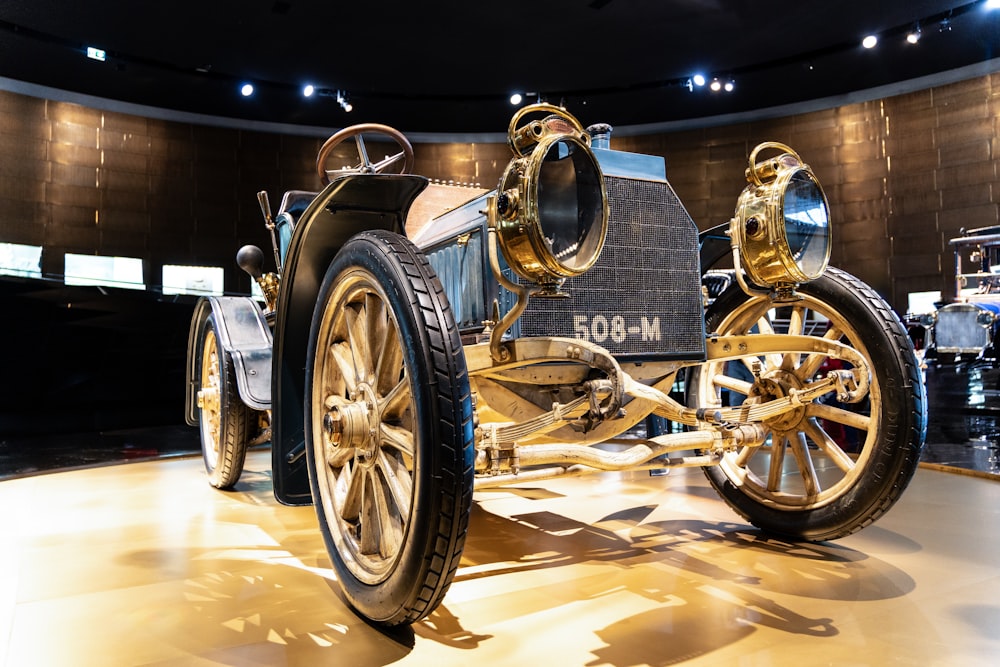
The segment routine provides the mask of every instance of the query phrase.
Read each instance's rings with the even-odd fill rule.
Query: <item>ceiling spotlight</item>
[[[243,96],[247,97],[251,96],[254,92],[254,86],[249,83],[244,83],[241,87],[240,91]]]
[[[917,44],[921,37],[921,30],[918,24],[913,30],[909,31],[906,35],[906,42],[910,44]]]
[[[722,89],[722,85],[718,78],[713,78],[713,79],[710,85],[711,90],[716,92]]]
[[[1000,8],[1000,0],[986,0],[985,4],[984,6],[986,10],[990,10]]]
[[[515,106],[520,105],[523,100],[522,94],[518,93],[514,93],[509,97],[510,104]]]
[[[699,73],[700,74],[695,74],[692,78],[692,82],[699,87],[704,86],[706,82],[705,76]]]
[[[86,47],[86,54],[88,58],[102,62],[106,61],[106,53],[104,50],[93,47]]]
[[[338,103],[345,112],[351,112],[353,109],[353,105],[348,101],[346,93],[341,91],[337,91],[336,95],[336,99]]]
[[[877,44],[878,40],[877,36],[873,35],[867,35],[862,41],[862,46],[867,49],[874,48]]]
[[[315,92],[314,86],[310,84],[306,84],[302,90],[302,95],[305,97],[311,97]]]
[[[939,24],[938,29],[939,32],[950,32],[952,28],[951,27],[951,23],[949,18],[943,18]]]
[[[723,87],[726,92],[731,92],[734,90],[735,84],[734,80],[730,79],[725,82]]]

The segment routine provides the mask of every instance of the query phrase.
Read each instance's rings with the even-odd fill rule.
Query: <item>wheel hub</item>
[[[789,394],[789,389],[800,389],[803,385],[793,373],[779,369],[775,369],[767,372],[757,379],[750,391],[749,397],[758,398],[763,402],[783,398]],[[766,420],[765,422],[773,431],[787,431],[796,429],[805,417],[805,407],[798,406],[776,417]]]
[[[353,402],[334,406],[324,415],[323,426],[327,436],[328,448],[328,461],[342,460],[347,452],[353,450],[361,464],[371,465],[374,461],[377,450],[380,418],[375,394],[370,385],[362,382],[354,394]]]

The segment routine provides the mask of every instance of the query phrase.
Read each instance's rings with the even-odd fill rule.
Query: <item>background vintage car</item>
[[[993,366],[998,365],[998,337],[1000,333],[1000,227],[993,226],[966,230],[962,236],[950,240],[954,253],[955,299],[947,303],[937,302],[934,309],[912,312],[907,317],[907,325],[916,348],[922,352],[925,359],[940,364],[963,363],[987,363]]]

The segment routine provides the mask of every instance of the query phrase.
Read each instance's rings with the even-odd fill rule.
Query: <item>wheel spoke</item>
[[[374,367],[371,358],[370,338],[368,334],[366,314],[366,301],[356,309],[352,307],[345,308],[345,316],[347,323],[347,337],[351,352],[355,375],[359,383],[367,381],[369,373]]]
[[[339,370],[339,376],[343,381],[345,392],[348,396],[356,391],[360,380],[357,374],[355,359],[350,344],[342,341],[330,347],[330,354],[333,359],[334,363],[330,370]],[[334,387],[338,385],[332,382],[334,378],[327,378]]]
[[[734,391],[745,396],[748,395],[752,386],[752,383],[721,373],[713,376],[713,385],[719,388]]]
[[[843,408],[822,403],[813,403],[808,406],[807,413],[809,416],[832,421],[867,432],[871,426],[871,417],[862,413],[856,412]]]
[[[844,472],[849,472],[854,469],[855,463],[831,437],[822,428],[814,419],[808,419],[803,426],[806,435],[813,440],[822,451]]]
[[[392,493],[388,479],[383,476],[386,471],[377,466],[372,474],[368,475],[363,501],[363,508],[360,529],[359,549],[362,554],[388,558],[396,554],[401,546],[403,533],[401,515],[395,509],[394,499],[390,497]]]
[[[382,555],[383,539],[383,515],[385,511],[385,500],[382,488],[373,475],[366,474],[361,503],[359,550],[361,554],[370,555]]]
[[[805,308],[800,305],[793,307],[789,317],[788,332],[789,335],[802,335],[805,330]],[[781,366],[783,370],[791,372],[797,367],[800,362],[800,355],[797,353],[785,354]]]
[[[390,327],[384,337],[385,343],[382,348],[377,361],[376,370],[376,388],[380,395],[386,396],[400,391],[400,385],[405,384],[404,379],[405,368],[403,362],[403,349],[398,337],[398,333],[395,327]]]
[[[803,362],[795,372],[799,380],[805,382],[809,381],[818,371],[823,364],[829,357],[821,353],[814,353],[807,356]],[[824,333],[823,338],[827,340],[835,341],[839,341],[843,335],[842,331],[831,323],[831,327]]]
[[[805,487],[805,494],[810,497],[815,496],[819,493],[820,487],[813,462],[804,433],[798,432],[793,439],[789,437],[789,444],[796,462]]]
[[[771,438],[771,454],[768,471],[767,490],[773,492],[780,490],[783,471],[786,437],[784,433],[774,432]]]
[[[412,480],[410,472],[399,459],[384,451],[380,451],[377,461],[378,468],[383,477],[393,505],[400,517],[408,517],[412,496]]]
[[[762,334],[774,335],[775,331],[770,316],[770,312],[768,311],[758,319],[757,323],[758,331]],[[773,353],[764,356],[765,361],[767,368],[781,368],[784,355],[777,353]]]
[[[402,454],[407,462],[412,462],[414,454],[414,437],[412,433],[406,429],[388,424],[382,423],[379,429],[382,442],[382,446],[390,447],[396,450]]]
[[[343,466],[341,474],[337,476],[336,485],[341,501],[339,508],[339,512],[342,519],[347,522],[353,522],[358,519],[362,510],[362,500],[366,474],[363,467],[355,465]]]
[[[364,140],[362,134],[356,134],[355,139],[356,146],[361,162],[358,171],[370,172],[370,167],[371,163],[369,158],[367,152]]]
[[[411,397],[409,384],[405,378],[393,387],[384,397],[380,402],[380,408],[384,419],[396,420],[401,419],[411,405]]]
[[[376,173],[380,173],[390,166],[405,158],[405,153],[401,151],[394,155],[386,157],[382,160],[373,164],[372,168]]]

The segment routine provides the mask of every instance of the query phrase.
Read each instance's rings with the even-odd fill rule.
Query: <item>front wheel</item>
[[[769,435],[763,445],[726,453],[719,465],[705,468],[709,481],[735,511],[766,532],[797,539],[817,541],[844,537],[875,521],[895,503],[909,482],[917,466],[926,431],[926,395],[919,368],[908,333],[889,306],[869,286],[841,270],[829,269],[822,277],[797,288],[802,300],[777,305],[765,297],[749,297],[736,285],[724,292],[707,312],[706,330],[723,334],[769,334],[816,335],[852,346],[863,355],[872,372],[869,396],[855,404],[838,404],[831,395],[764,422]],[[694,370],[688,381],[689,401],[705,408],[778,398],[829,371],[841,368],[839,361],[819,354],[772,354],[735,361],[708,363]]]
[[[447,299],[424,256],[404,236],[373,230],[356,236],[341,249],[325,275],[312,322],[308,346],[306,440],[311,489],[320,526],[338,580],[349,603],[366,618],[387,625],[417,622],[432,612],[444,597],[461,559],[471,511],[474,461],[471,393],[462,345]]]

